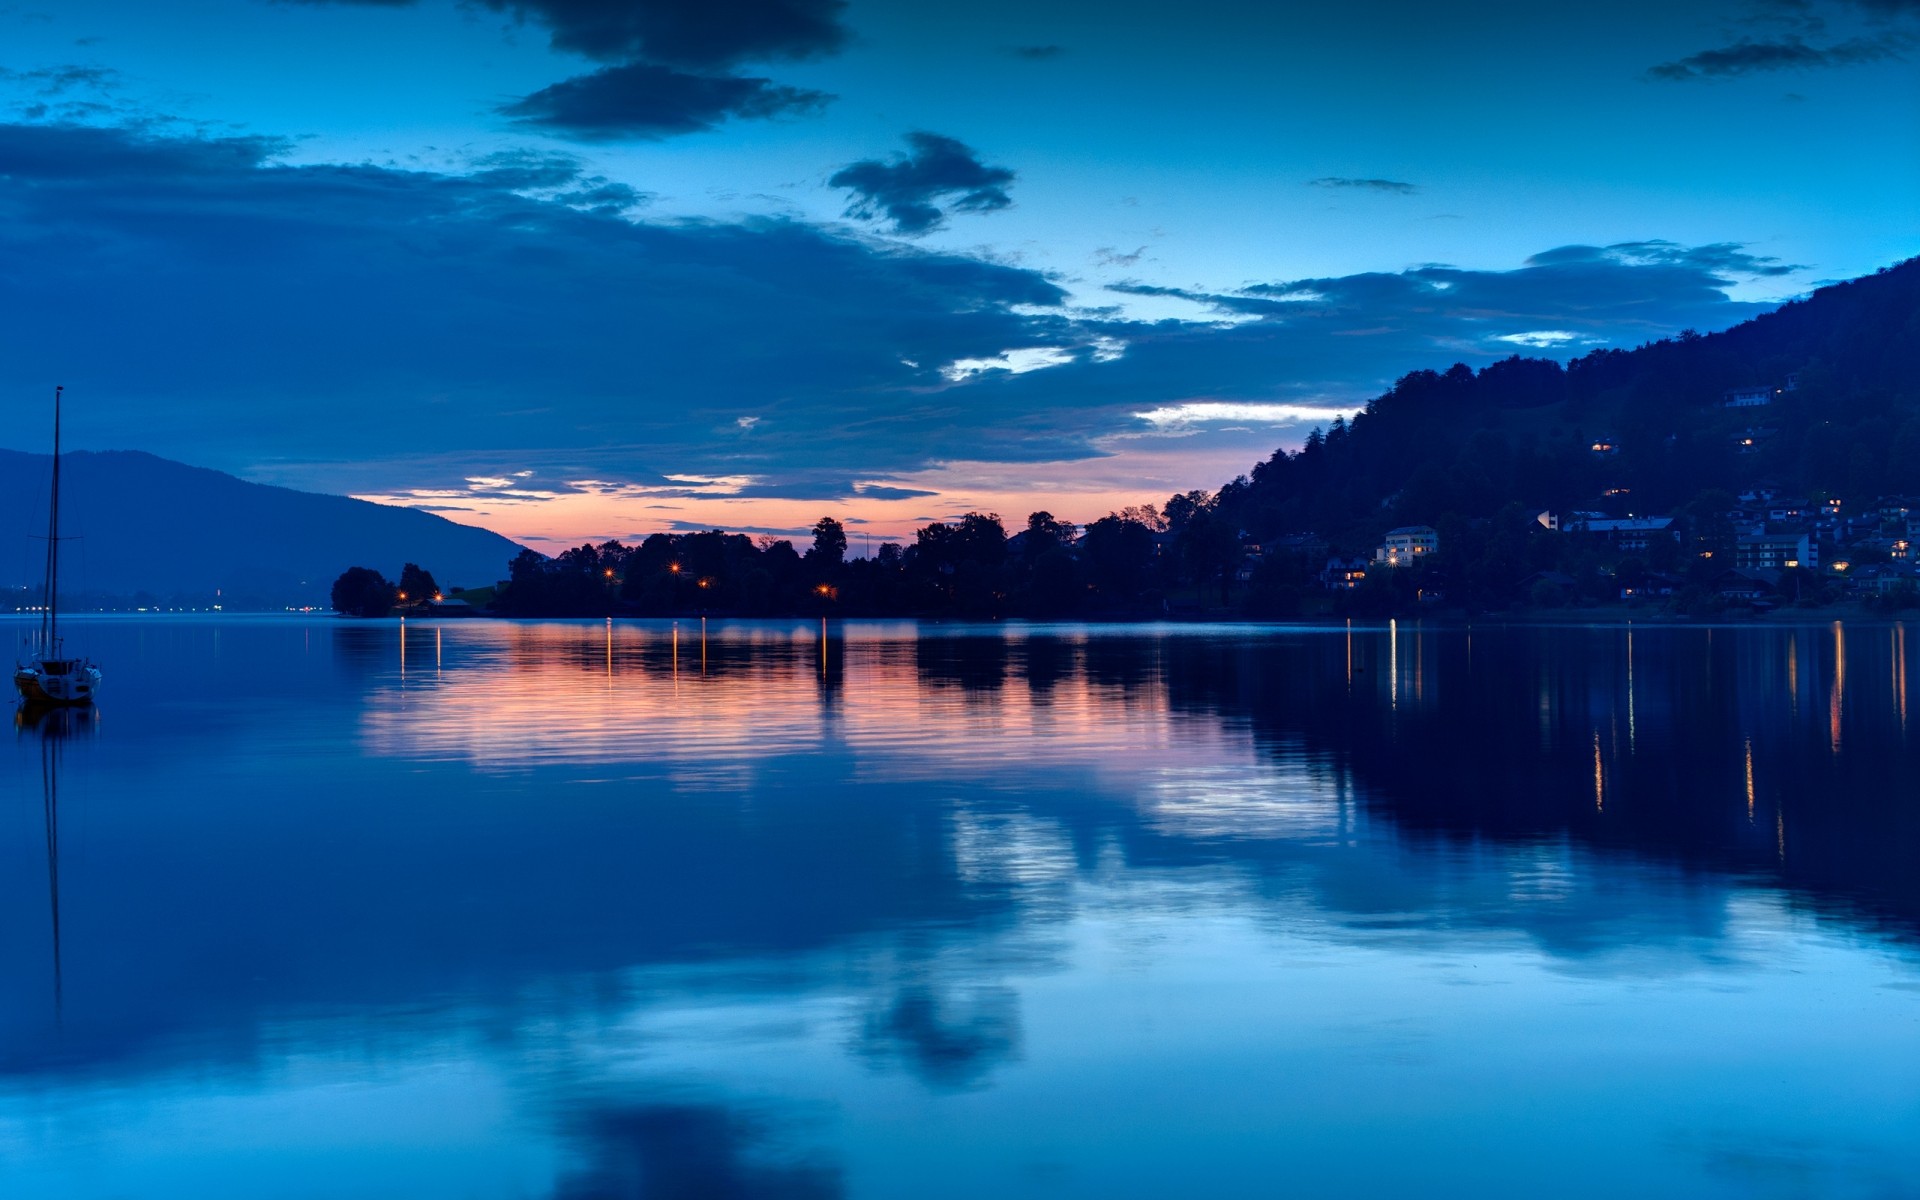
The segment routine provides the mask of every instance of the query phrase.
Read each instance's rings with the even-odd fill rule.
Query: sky
[[[1416,370],[1531,353],[1559,358],[1737,322],[1795,295],[1920,254],[1920,0],[1740,0],[1595,6],[1362,0],[1337,6],[1202,0],[1176,7],[1052,0],[946,6],[862,0],[28,0],[0,5],[0,273],[11,299],[0,332],[0,384],[12,398],[6,445],[44,450],[44,396],[67,386],[69,446],[148,451],[266,482],[422,506],[543,548],[707,527],[790,534],[829,514],[849,523],[855,551],[972,509],[1090,521],[1114,508],[1222,483]]]

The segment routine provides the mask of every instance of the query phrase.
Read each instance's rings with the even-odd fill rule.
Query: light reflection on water
[[[1894,1195],[1920,1192],[1920,858],[1902,626],[1682,629],[932,627],[899,624],[660,622],[409,625],[187,620],[85,623],[86,647],[113,669],[98,718],[17,732],[0,826],[0,1187],[7,1196],[840,1196],[1390,1194]],[[51,952],[58,895],[62,992],[56,1007]],[[57,766],[58,813],[41,800]]]

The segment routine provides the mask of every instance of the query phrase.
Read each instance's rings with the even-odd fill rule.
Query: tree
[[[431,573],[416,564],[409,562],[404,565],[398,586],[399,597],[407,604],[420,604],[439,597],[440,590]]]
[[[803,557],[811,594],[828,595],[843,572],[847,539],[842,523],[831,517],[822,517],[812,526],[813,544]]]
[[[363,567],[351,567],[335,580],[331,590],[331,602],[333,610],[347,615],[366,618],[384,617],[393,609],[397,588],[376,570]]]
[[[822,517],[813,526],[813,546],[808,557],[818,564],[831,567],[840,565],[844,560],[848,542],[842,523],[831,517]]]
[[[1051,550],[1071,547],[1078,532],[1077,527],[1072,523],[1056,519],[1050,512],[1040,511],[1030,514],[1025,531],[1026,537],[1023,547],[1024,554],[1028,559],[1036,562]]]

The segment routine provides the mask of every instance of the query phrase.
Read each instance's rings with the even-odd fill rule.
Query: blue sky
[[[1529,351],[1561,356],[1739,320],[1769,303],[1915,254],[1920,173],[1920,5],[1911,0],[1783,0],[1596,6],[983,3],[960,9],[855,0],[389,0],[28,3],[0,8],[0,250],[17,312],[0,336],[0,379],[23,403],[55,380],[70,386],[79,444],[146,449],[266,481],[415,502],[543,544],[708,524],[787,530],[829,511],[883,534],[982,504],[1017,518],[1038,506],[1084,522],[1118,503],[1217,484],[1408,370]]]

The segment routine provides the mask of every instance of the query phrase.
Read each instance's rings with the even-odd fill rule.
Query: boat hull
[[[58,707],[81,707],[93,705],[101,678],[100,672],[96,668],[82,667],[64,674],[47,674],[33,668],[24,668],[15,672],[14,681],[17,689],[28,704]]]

